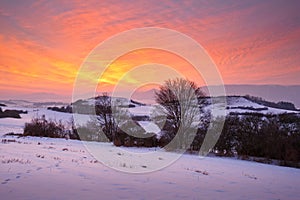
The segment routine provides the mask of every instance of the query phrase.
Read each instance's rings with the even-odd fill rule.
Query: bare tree
[[[186,79],[179,78],[170,80],[168,80],[160,87],[159,91],[155,93],[155,101],[163,107],[162,111],[167,118],[172,124],[177,135],[176,144],[176,148],[184,149],[189,147],[188,146],[193,140],[190,133],[195,131],[198,127],[200,120],[200,115],[202,110],[200,101],[202,101],[204,94],[201,90],[195,83]]]
[[[119,128],[123,126],[125,124],[124,123],[128,122],[131,117],[127,110],[119,99],[112,99],[107,93],[103,93],[102,96],[100,96],[96,97],[96,103],[95,107],[96,115],[96,120],[99,124],[103,132],[110,141],[114,141],[115,135]]]
[[[96,103],[95,108],[97,119],[99,122],[101,126],[103,131],[107,138],[111,141],[113,140],[114,134],[117,130],[117,126],[116,121],[113,115],[113,110],[111,98],[107,93],[103,93],[103,95],[101,96],[96,97]]]

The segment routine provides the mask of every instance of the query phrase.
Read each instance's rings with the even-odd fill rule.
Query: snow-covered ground
[[[128,109],[130,113],[136,116],[150,116],[154,110],[154,107],[150,105],[147,105],[143,106],[138,106],[131,108]]]
[[[45,115],[47,119],[50,119],[58,121],[60,120],[66,124],[70,124],[72,118],[72,114],[53,111],[51,110],[47,110],[46,106],[42,107],[41,105],[37,107],[34,103],[26,101],[8,101],[4,102],[8,106],[2,108],[3,110],[8,109],[27,110],[29,114],[21,114],[22,119],[2,118],[0,120],[0,136],[10,132],[18,133],[22,133],[25,123],[29,121],[34,117]],[[229,97],[227,100],[227,108],[225,112],[227,115],[231,112],[242,113],[249,112],[266,114],[270,113],[274,114],[289,113],[300,113],[299,111],[294,111],[272,108],[260,105],[249,100],[243,97]],[[141,105],[133,103],[123,98],[118,99],[126,105],[131,104],[136,106],[128,109],[131,114],[135,116],[150,116],[153,112],[155,110],[155,106],[149,105]],[[151,121],[145,122],[142,121],[138,123],[148,132],[157,133],[160,131],[158,126]],[[80,125],[84,124],[90,120],[90,116],[77,114],[80,120]],[[218,109],[224,107],[223,105],[215,104],[216,112],[217,114],[224,115],[223,111],[218,112]],[[95,104],[95,99],[89,99],[85,101],[89,104]],[[204,110],[210,110],[214,106],[208,105]],[[252,110],[255,109],[260,109],[262,108],[268,108],[265,110]],[[248,108],[254,108],[252,109],[246,109]]]
[[[150,121],[140,121],[138,122],[141,127],[143,127],[146,132],[151,133],[159,134],[161,130],[160,129],[156,124]]]
[[[37,138],[28,137],[24,138],[7,137],[0,139],[12,140],[8,143],[0,142],[0,158],[1,162],[0,173],[0,193],[1,199],[125,199],[251,199],[299,199],[300,193],[300,169],[274,166],[232,159],[206,157],[202,158],[195,155],[184,155],[170,166],[155,172],[138,174],[131,174],[117,171],[105,166],[91,155],[80,141],[67,140],[63,139]],[[122,158],[121,148],[99,143],[110,152]],[[158,157],[156,162],[163,162],[174,153],[165,152]],[[140,163],[123,163],[122,167],[126,168],[133,167],[141,167]],[[128,155],[134,156],[135,149],[130,148]],[[146,163],[142,167],[147,168],[152,167]],[[154,149],[143,149],[148,152]]]
[[[268,106],[264,106],[251,101],[243,97],[236,96],[226,97],[227,101],[227,105],[225,107],[227,108],[225,113],[228,114],[232,112],[241,114],[246,113],[254,113],[269,114],[273,114],[294,113],[300,113],[299,111],[294,111],[269,107]],[[215,103],[214,105],[212,104],[209,105],[203,108],[206,110],[210,110],[214,107],[216,110],[216,116],[225,114],[221,110],[222,107],[224,110],[224,105],[221,103]]]
[[[269,114],[273,114],[292,113],[300,113],[297,111],[293,111],[282,109],[274,108],[261,105],[251,101],[243,97],[229,97],[229,101],[227,103],[229,108],[234,108],[232,109],[228,109],[230,113],[231,112],[236,112],[240,113],[249,112],[256,112],[266,114],[271,113]],[[267,110],[262,110],[258,111],[246,109],[246,108],[250,107],[256,109],[261,109],[265,108]],[[233,107],[242,107],[245,109],[236,109]]]
[[[9,132],[22,133],[24,124],[30,121],[32,117],[45,115],[47,119],[60,120],[65,123],[70,123],[73,114],[57,112],[34,106],[28,102],[16,102],[2,109],[14,109],[27,110],[29,114],[22,114],[20,119],[5,118],[0,120],[0,199],[299,199],[300,193],[300,170],[296,169],[225,158],[209,157],[202,158],[196,155],[183,155],[167,152],[158,148],[126,148],[114,147],[111,143],[83,142],[72,140],[28,137],[20,138],[2,135]],[[232,98],[227,105],[233,107],[246,107],[261,108],[262,106],[249,101],[243,98]],[[132,114],[138,116],[151,115],[153,106],[137,106],[128,110]],[[160,129],[152,121],[139,121],[138,123],[148,132],[159,133]],[[263,112],[282,113],[290,111],[269,108]],[[225,112],[250,112],[245,109],[229,109]],[[91,118],[87,115],[81,115],[83,121],[87,121]],[[133,172],[139,172],[139,174],[126,173],[115,170],[116,168],[122,171]],[[147,155],[153,153],[152,160],[147,159]],[[102,159],[113,159],[112,163]],[[175,160],[174,164],[168,165]]]
[[[12,109],[28,111],[28,114],[21,114],[21,119],[7,118],[1,118],[0,121],[0,136],[10,132],[19,133],[23,133],[23,129],[25,125],[26,122],[30,122],[32,118],[37,117],[41,117],[45,114],[46,119],[49,119],[57,121],[57,122],[61,120],[65,125],[71,124],[72,114],[53,111],[43,107],[38,108],[28,107],[12,106],[8,106],[3,108],[4,110],[7,109]],[[83,124],[89,120],[91,118],[87,115],[79,115],[81,116],[79,117],[83,119]]]
[[[71,113],[66,113],[49,110],[45,107],[38,106],[40,107],[35,106],[33,103],[25,101],[26,102],[20,101],[12,101],[11,104],[5,102],[7,106],[2,108],[3,110],[10,109],[21,110],[28,111],[28,114],[21,114],[21,119],[5,118],[0,118],[0,136],[10,132],[19,133],[23,133],[23,129],[26,122],[30,122],[32,118],[36,117],[40,117],[45,115],[46,119],[51,119],[57,121],[61,121],[67,125],[71,123],[72,115]],[[149,105],[142,106],[134,104],[137,107],[129,108],[128,110],[132,115],[137,116],[150,116],[153,111],[154,107]],[[160,131],[159,127],[153,123],[149,121],[141,121],[139,124],[148,132],[157,133]],[[91,120],[90,115],[77,114],[76,123],[80,121],[80,125],[84,125],[87,121]],[[87,102],[94,105],[93,99],[89,99]],[[125,102],[124,98],[122,98],[123,102]]]

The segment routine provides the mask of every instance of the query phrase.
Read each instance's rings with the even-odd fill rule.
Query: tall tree
[[[200,121],[200,115],[202,110],[201,103],[202,103],[204,94],[198,86],[193,82],[186,79],[180,78],[174,79],[169,79],[160,87],[159,91],[155,93],[155,98],[156,102],[162,106],[162,112],[166,117],[168,121],[172,124],[174,129],[176,132],[175,142],[176,148],[185,149],[189,147],[188,145],[193,141],[193,135],[188,133],[196,132]]]

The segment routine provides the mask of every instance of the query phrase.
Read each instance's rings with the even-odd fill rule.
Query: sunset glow
[[[299,15],[300,2],[294,1],[196,1],[179,2],[175,1],[103,1],[10,1],[0,2],[0,98],[12,98],[17,94],[28,94],[38,92],[45,92],[68,96],[72,94],[73,85],[79,68],[84,60],[93,49],[102,42],[115,34],[135,28],[148,27],[159,27],[173,29],[189,36],[202,45],[217,65],[225,84],[270,84],[293,85],[300,84],[300,25]],[[141,51],[132,52],[121,57],[111,65],[99,82],[99,88],[103,87],[103,90],[111,90],[122,75],[137,66],[154,63],[170,66],[190,79],[201,85],[206,84],[195,73],[186,61],[169,53],[149,49]],[[166,73],[157,71],[153,68],[152,73],[138,75],[133,73],[125,77],[122,83],[124,88],[134,86],[138,87],[141,79],[145,77],[155,80],[166,78]]]

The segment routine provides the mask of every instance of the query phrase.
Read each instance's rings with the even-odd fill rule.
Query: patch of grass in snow
[[[203,170],[193,169],[187,168],[185,169],[191,171],[202,174],[203,175],[209,175],[207,171],[206,170],[202,171]]]
[[[27,160],[20,159],[16,158],[11,158],[9,159],[4,159],[0,162],[3,164],[17,163],[24,164],[30,164],[31,162],[31,161],[27,159]]]

